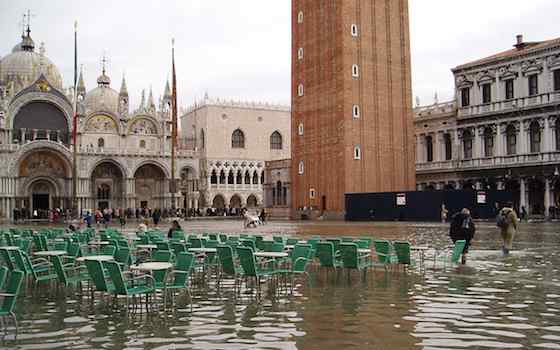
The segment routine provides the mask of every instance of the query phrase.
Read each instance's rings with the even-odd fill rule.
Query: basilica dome
[[[37,79],[42,72],[51,85],[60,90],[62,89],[62,77],[58,69],[44,54],[44,52],[39,53],[35,52],[35,45],[28,32],[27,36],[23,36],[22,41],[13,48],[12,52],[0,60],[0,81],[7,85],[8,83],[13,82],[17,91],[26,87]]]
[[[98,87],[87,93],[83,101],[84,106],[86,109],[87,113],[101,111],[111,112],[116,114],[118,113],[119,97],[119,93],[110,87],[110,79],[103,70],[102,75],[97,79]]]

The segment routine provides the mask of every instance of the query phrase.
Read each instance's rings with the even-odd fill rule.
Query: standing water
[[[427,256],[424,267],[417,265],[407,270],[378,268],[368,272],[365,278],[357,273],[327,271],[316,266],[311,267],[309,283],[302,280],[293,293],[265,293],[260,299],[245,293],[238,297],[227,286],[218,290],[213,283],[197,283],[193,289],[192,312],[187,297],[178,298],[173,308],[155,313],[128,313],[97,293],[93,301],[88,293],[81,295],[75,290],[55,286],[27,287],[17,306],[19,334],[15,340],[12,329],[0,343],[1,349],[310,349],[426,349],[560,349],[560,274],[558,270],[560,238],[555,224],[524,224],[515,240],[513,255],[503,258],[500,252],[500,237],[494,225],[478,223],[478,229],[466,266],[433,269],[433,261]],[[443,246],[448,244],[447,225],[427,224],[359,224],[323,223],[273,223],[260,228],[258,232],[267,234],[281,232],[302,237],[316,235],[384,237],[390,239],[410,239],[415,243]],[[242,232],[228,223],[203,223],[185,225],[187,231]]]

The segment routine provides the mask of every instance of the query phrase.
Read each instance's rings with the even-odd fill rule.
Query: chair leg
[[[10,314],[13,318],[14,323],[15,327],[15,339],[17,339],[18,331],[18,326],[17,319],[15,313],[11,312]]]

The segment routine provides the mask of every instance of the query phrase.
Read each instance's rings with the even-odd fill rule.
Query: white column
[[[526,182],[524,178],[520,178],[520,197],[519,201],[520,205],[519,211],[521,211],[521,208],[524,207],[527,209],[526,196]]]
[[[541,152],[548,152],[552,151],[551,139],[552,139],[551,131],[548,117],[544,117],[543,123],[544,121],[543,138],[543,143]]]
[[[550,180],[547,178],[545,178],[545,190],[544,203],[545,217],[547,218],[550,216],[549,209],[551,205],[550,196],[551,198],[551,191]]]
[[[423,163],[424,161],[423,153],[424,151],[424,143],[423,141],[424,135],[418,135],[417,138],[417,163]]]
[[[480,148],[482,143],[480,139],[479,131],[477,127],[473,128],[473,140],[472,155],[472,159],[480,158],[481,156]]]
[[[432,143],[433,157],[433,161],[436,162],[441,161],[441,154],[440,147],[439,132],[437,132],[433,134],[432,139],[433,145]]]
[[[525,130],[524,122],[522,120],[520,123],[518,139],[517,145],[517,154],[525,154],[526,152],[527,134]]]

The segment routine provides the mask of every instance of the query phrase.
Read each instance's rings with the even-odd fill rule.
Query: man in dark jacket
[[[459,240],[465,240],[466,242],[465,247],[463,251],[461,263],[464,264],[466,263],[466,255],[468,251],[471,241],[474,236],[476,228],[470,214],[469,210],[464,207],[461,211],[453,215],[450,228],[450,237],[454,243]]]

